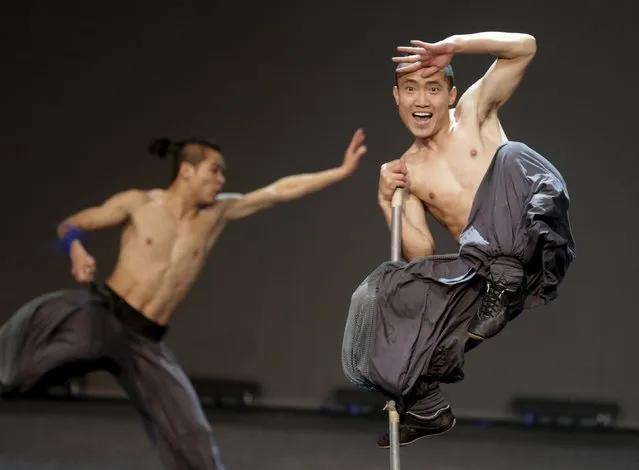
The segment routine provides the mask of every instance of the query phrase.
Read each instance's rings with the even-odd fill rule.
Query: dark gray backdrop
[[[504,333],[469,356],[466,382],[446,388],[457,410],[496,415],[507,413],[507,400],[515,393],[619,399],[627,422],[639,421],[639,383],[633,370],[639,358],[635,338],[639,323],[634,304],[637,252],[634,207],[636,144],[636,33],[631,33],[628,5],[610,1],[584,2],[577,11],[557,1],[514,2],[496,1],[410,2],[378,1],[304,2],[131,2],[125,6],[110,2],[27,2],[3,11],[2,32],[2,214],[2,320],[28,299],[44,291],[73,286],[65,260],[53,251],[55,224],[70,213],[127,188],[166,185],[170,166],[144,153],[147,143],[156,136],[182,137],[196,133],[219,138],[229,163],[228,190],[247,191],[290,173],[313,171],[338,165],[354,128],[365,127],[370,151],[357,174],[334,188],[231,225],[222,237],[200,279],[175,316],[169,341],[189,374],[260,380],[270,401],[308,406],[322,401],[332,387],[344,385],[339,358],[342,331],[350,294],[365,273],[388,256],[388,233],[375,202],[379,164],[399,156],[412,140],[399,121],[391,94],[394,47],[414,38],[436,41],[450,34],[490,30],[523,31],[537,36],[539,53],[520,89],[501,114],[510,139],[523,140],[553,161],[567,178],[573,202],[572,219],[579,255],[554,305],[526,313]],[[119,233],[109,231],[92,236],[90,244],[103,278],[114,264]],[[491,57],[456,57],[453,59],[462,92],[490,65]],[[434,230],[442,251],[456,250],[443,231]]]

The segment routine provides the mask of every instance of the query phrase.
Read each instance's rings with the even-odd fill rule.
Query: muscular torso
[[[176,307],[188,292],[200,271],[209,252],[223,228],[223,203],[200,211],[191,218],[180,220],[167,208],[162,191],[153,191],[148,193],[148,200],[133,212],[122,233],[119,257],[114,271],[107,282],[112,289],[125,299],[128,303],[154,321],[161,324],[167,323]]]
[[[498,147],[508,141],[496,117],[493,122],[487,122],[480,128],[459,122],[454,125],[444,145],[436,149],[413,146],[403,155],[409,172],[411,192],[420,199],[429,213],[450,232],[456,241],[466,225],[476,192],[487,170]],[[454,111],[451,111],[451,119],[454,123]]]

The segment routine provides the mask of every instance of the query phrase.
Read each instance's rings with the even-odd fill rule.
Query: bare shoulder
[[[482,147],[486,146],[490,147],[495,143],[505,142],[507,138],[501,124],[499,117],[497,113],[492,113],[487,116],[480,122],[477,116],[476,109],[472,109],[473,104],[467,101],[466,103],[460,103],[457,107],[450,110],[451,127],[457,136],[457,139],[461,138],[468,141],[469,146],[478,145]]]
[[[148,191],[140,189],[128,189],[119,192],[111,196],[106,203],[111,206],[124,207],[131,210],[149,201]]]
[[[162,191],[160,190],[131,189],[120,193],[122,204],[127,206],[129,212],[133,213],[145,207],[151,202],[160,198]]]
[[[427,164],[427,158],[424,149],[419,148],[416,144],[412,144],[402,155],[401,160],[405,165],[408,172],[409,177],[412,182],[415,178],[413,177],[418,177],[424,168],[424,165]]]
[[[166,191],[162,189],[150,189],[148,190],[139,190],[141,194],[140,195],[141,198],[145,198],[147,203],[148,202],[156,201],[160,201],[165,197]]]
[[[403,153],[401,158],[400,159],[409,165],[414,163],[419,156],[420,155],[419,148],[414,144],[413,144]]]

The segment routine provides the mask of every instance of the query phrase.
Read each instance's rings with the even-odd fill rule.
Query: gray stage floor
[[[5,470],[107,470],[132,470],[161,469],[147,442],[146,437],[135,413],[128,405],[115,404],[0,402],[0,469]],[[374,445],[376,433],[385,425],[384,421],[352,420],[342,418],[272,413],[211,412],[210,417],[228,470],[279,470],[388,469],[388,452],[376,449]],[[497,427],[485,428],[460,424],[452,433],[429,440],[424,440],[402,450],[402,469],[445,470],[469,469],[514,470],[551,470],[556,469],[595,470],[622,470],[639,469],[639,436],[626,434],[599,434]]]

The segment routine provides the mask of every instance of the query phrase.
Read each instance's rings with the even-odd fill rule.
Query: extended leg
[[[192,384],[167,347],[163,342],[156,342],[137,336],[131,342],[134,360],[134,367],[124,371],[120,380],[136,405],[142,412],[151,430],[158,449],[161,462],[167,470],[224,470],[218,448],[213,438],[211,429]]]
[[[65,379],[62,375],[85,368],[100,357],[102,343],[100,335],[102,324],[101,317],[106,313],[98,310],[98,306],[87,303],[83,305],[71,304],[63,296],[44,302],[32,315],[12,318],[8,322],[22,322],[22,324],[5,325],[14,328],[5,328],[0,342],[4,344],[15,342],[14,357],[10,364],[4,366],[12,371],[3,371],[3,393],[10,395],[26,393],[54,384]],[[12,337],[10,333],[20,331],[19,341]]]

